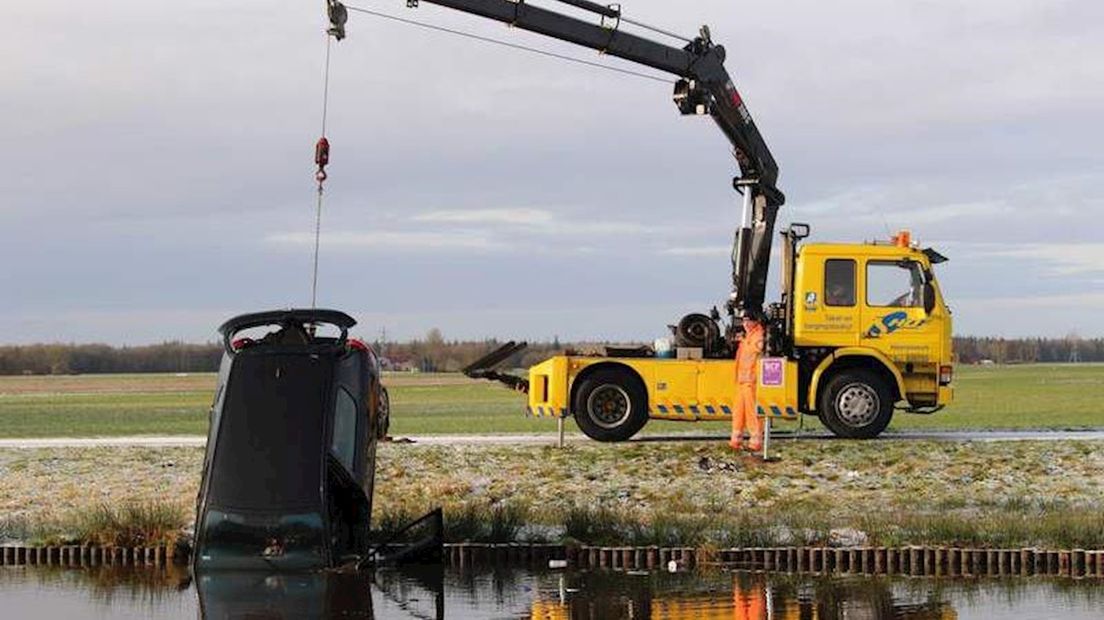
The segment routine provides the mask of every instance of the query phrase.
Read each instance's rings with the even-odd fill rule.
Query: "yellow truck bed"
[[[535,416],[565,417],[573,411],[572,399],[577,397],[575,389],[580,381],[601,368],[638,379],[646,397],[646,410],[649,418],[692,421],[701,420],[722,420],[731,418],[731,406],[736,394],[735,365],[734,360],[687,360],[652,358],[615,358],[560,355],[553,357],[531,368],[529,372],[529,413]],[[760,415],[785,418],[797,417],[797,363],[783,358],[762,358],[757,396]]]

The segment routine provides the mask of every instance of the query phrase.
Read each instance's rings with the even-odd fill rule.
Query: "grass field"
[[[215,381],[214,374],[187,375],[112,375],[0,377],[0,437],[95,436],[204,434]],[[1104,364],[1056,365],[957,367],[955,405],[932,416],[897,415],[891,429],[1042,428],[1104,428]],[[526,418],[522,396],[492,383],[471,381],[457,375],[418,375],[397,374],[385,376],[393,406],[392,434],[554,433],[555,421]],[[651,422],[645,432],[701,432],[723,430],[726,424]]]

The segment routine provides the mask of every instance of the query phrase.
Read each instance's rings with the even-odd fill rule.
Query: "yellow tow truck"
[[[777,215],[786,198],[778,186],[777,164],[725,66],[726,48],[714,42],[708,26],[691,38],[646,24],[626,16],[621,4],[602,4],[589,0],[551,0],[546,4],[569,5],[565,12],[518,0],[422,0],[590,49],[674,76],[673,100],[682,115],[709,115],[729,142],[739,171],[732,185],[742,197],[742,218],[733,243],[731,292],[726,303],[727,321],[715,307],[711,314],[691,314],[680,320],[674,335],[674,360],[653,348],[607,349],[603,355],[557,355],[531,368],[527,379],[494,370],[525,345],[510,343],[464,369],[469,376],[502,381],[529,394],[529,411],[536,416],[574,417],[585,434],[602,441],[619,441],[633,436],[651,418],[678,420],[727,419],[736,390],[733,355],[742,336],[739,317],[750,315],[766,322],[766,347],[757,394],[761,414],[770,418],[815,414],[838,436],[867,438],[883,432],[896,409],[929,414],[952,401],[951,317],[936,281],[932,266],[946,259],[933,250],[918,248],[904,232],[887,243],[850,244],[798,243],[809,235],[809,226],[793,223],[783,235],[782,298],[766,305],[766,283]],[[340,31],[343,23],[331,9],[331,20]]]
[[[761,359],[757,397],[760,416],[791,419],[803,413],[816,415],[836,436],[871,439],[884,431],[897,407],[912,413],[931,413],[952,402],[951,317],[931,267],[945,259],[933,250],[919,250],[903,232],[892,243],[811,243],[798,247],[808,228],[795,225],[784,233],[782,301],[768,308],[768,353]],[[690,359],[667,359],[617,351],[605,356],[557,355],[530,368],[528,379],[529,412],[536,416],[574,417],[582,431],[596,440],[617,441],[632,437],[650,418],[689,421],[730,419],[730,407],[736,393],[734,360],[728,355],[720,359],[701,359],[708,350],[727,350],[711,317],[690,314],[680,325],[682,345],[677,351]]]

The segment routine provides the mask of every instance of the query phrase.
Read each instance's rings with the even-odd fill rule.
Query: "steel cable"
[[[649,74],[586,60],[563,54],[480,35],[468,32],[401,17],[385,13],[349,5],[345,5],[348,10],[370,15],[432,30],[442,32],[480,41],[570,62],[655,81],[671,84],[673,80]]]

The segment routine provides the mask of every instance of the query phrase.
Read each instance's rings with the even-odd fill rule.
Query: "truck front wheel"
[[[638,378],[626,371],[610,368],[603,368],[595,371],[584,378],[576,391],[573,409],[576,422],[585,435],[593,439],[605,442],[615,442],[627,440],[637,433],[648,420],[646,393]]]
[[[843,371],[831,378],[821,393],[819,412],[821,420],[832,433],[842,438],[865,439],[877,437],[889,425],[893,412],[893,402],[891,390],[879,376],[871,371],[858,369]]]

